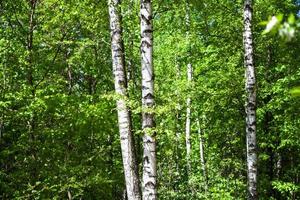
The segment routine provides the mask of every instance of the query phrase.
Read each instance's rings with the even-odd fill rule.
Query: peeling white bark
[[[247,94],[247,98],[245,107],[246,115],[246,129],[247,151],[247,160],[248,182],[248,200],[254,200],[258,199],[257,186],[257,158],[256,129],[256,86],[255,71],[253,55],[253,46],[252,29],[251,31],[252,23],[252,0],[245,0],[244,11],[244,41],[245,55],[244,59],[246,71],[245,72],[246,80],[245,87]]]
[[[124,61],[124,52],[122,36],[122,31],[120,9],[120,0],[109,0],[108,4],[109,6],[110,23],[111,33],[111,44],[112,54],[113,68],[115,88],[116,93],[119,99],[117,101],[118,118],[121,146],[122,155],[126,187],[128,199],[133,200],[140,200],[141,196],[139,186],[138,170],[137,165],[135,154],[134,143],[131,126],[131,118],[128,106],[126,104],[127,90],[127,86],[126,73]]]
[[[151,129],[155,128],[154,117],[153,112],[148,110],[154,108],[154,84],[153,61],[152,56],[153,52],[152,17],[152,9],[151,0],[141,0],[140,16],[141,20],[141,54],[142,76],[142,104],[143,108],[142,117],[142,127],[144,132],[143,141],[144,148],[143,161],[143,183],[142,187],[143,191],[143,200],[157,200],[157,183],[156,176],[157,178],[156,163],[156,145],[155,134]]]

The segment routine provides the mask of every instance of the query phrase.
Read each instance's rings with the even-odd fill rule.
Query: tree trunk
[[[34,55],[34,45],[34,32],[36,25],[35,17],[38,0],[31,0],[29,1],[28,1],[30,9],[29,14],[29,18],[28,27],[29,31],[27,37],[27,45],[26,47],[28,55],[27,58],[27,65],[28,69],[27,76],[27,81],[31,89],[31,100],[34,101],[36,94],[34,83],[33,70],[34,65],[34,61],[33,57]],[[31,156],[33,160],[33,163],[31,169],[31,183],[35,183],[36,180],[38,175],[37,174],[36,159],[37,161],[37,149],[35,144],[36,138],[36,114],[34,110],[33,110],[30,118],[27,122],[28,126],[29,139]]]
[[[191,168],[190,160],[191,150],[191,135],[190,137],[191,131],[191,99],[189,95],[186,100],[186,104],[187,108],[186,113],[186,128],[185,132],[186,140],[186,148],[187,158],[186,156],[187,161],[187,165],[188,173],[190,172]],[[187,70],[188,84],[189,82],[189,85],[192,80],[192,65],[189,63],[187,66]]]
[[[70,95],[72,94],[73,86],[73,81],[72,68],[69,62],[68,61],[70,55],[70,51],[67,49],[65,53],[65,58],[66,68],[68,84],[68,94]]]
[[[185,132],[186,142],[186,153],[188,175],[190,173],[191,169],[190,159],[191,151],[191,108],[191,99],[189,95],[187,96],[186,103],[187,108],[186,111],[186,128]],[[186,36],[188,43],[190,43],[189,39],[190,35],[190,31],[189,33],[190,27],[190,20],[189,5],[187,0],[186,2],[186,27],[187,29]],[[192,80],[192,74],[193,72],[192,65],[189,61],[188,63],[187,68],[187,78],[188,84],[190,84]],[[187,56],[187,60],[190,61],[190,46],[188,52]],[[188,44],[189,46],[191,45],[189,44]]]
[[[280,153],[281,152],[277,152],[276,157],[277,157],[276,168],[276,178],[279,179],[281,174],[282,164],[282,157]]]
[[[138,171],[135,153],[134,145],[134,141],[131,128],[131,118],[128,106],[126,105],[127,89],[127,84],[125,68],[124,63],[124,53],[122,35],[121,19],[120,10],[120,0],[109,0],[109,13],[110,17],[111,39],[112,58],[113,64],[113,70],[115,82],[115,90],[118,97],[117,103],[118,117],[119,128],[121,144],[122,155],[125,178],[128,199],[133,200],[140,200],[141,196],[139,186]]]
[[[2,139],[3,135],[3,130],[4,126],[3,119],[4,118],[3,115],[3,113],[0,119],[0,141]]]
[[[127,60],[127,79],[129,84],[132,80],[133,82],[134,87],[136,83],[135,80],[135,74],[134,57],[134,39],[135,35],[134,30],[130,30],[129,28],[129,36],[128,43],[129,41],[128,55],[126,56]],[[129,3],[129,7],[130,19],[133,23],[135,16],[134,9],[135,3],[134,5],[134,0],[130,0]],[[134,89],[135,91],[135,88]]]
[[[202,169],[204,181],[205,192],[207,192],[208,188],[207,177],[207,173],[205,160],[204,153],[204,145],[203,136],[201,130],[199,119],[200,118],[197,118],[197,122],[199,138],[199,142],[200,156],[201,167]]]
[[[175,151],[175,159],[176,171],[179,176],[180,173],[180,169],[179,165],[180,159],[180,143],[181,125],[180,127],[181,121],[181,113],[182,111],[180,101],[179,102],[178,100],[177,105],[175,120],[175,137],[176,141],[175,146],[176,144]],[[179,81],[181,77],[181,73],[179,65],[177,59],[178,59],[176,56],[175,60],[176,70],[176,76]],[[180,96],[180,93],[178,89],[176,89],[175,94],[176,92],[176,96]]]
[[[152,6],[151,0],[141,0],[141,7],[140,11],[141,23],[141,54],[142,76],[142,105],[143,109],[142,114],[142,128],[144,133],[143,140],[144,149],[143,158],[143,200],[157,200],[157,183],[156,179],[157,175],[156,166],[156,145],[155,132],[153,129],[155,128],[154,117],[153,111],[150,110],[154,108],[154,84],[153,61],[152,56],[153,52],[152,17]]]
[[[254,200],[258,199],[257,186],[257,159],[256,128],[256,88],[255,71],[253,55],[253,48],[252,29],[251,31],[252,23],[252,0],[245,0],[244,11],[244,43],[245,53],[244,57],[245,67],[246,68],[245,72],[246,80],[245,87],[247,94],[247,98],[245,107],[246,115],[246,129],[247,151],[247,157],[248,191],[248,200]]]

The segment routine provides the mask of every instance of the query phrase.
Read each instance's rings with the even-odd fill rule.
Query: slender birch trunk
[[[186,146],[186,154],[188,174],[190,172],[191,168],[190,160],[191,150],[191,99],[189,95],[188,96],[186,100],[186,107],[187,105],[186,112],[186,128],[185,132]],[[187,75],[188,79],[187,79],[189,84],[191,83],[192,79],[192,65],[189,63],[187,66]]]
[[[281,174],[282,166],[282,157],[279,151],[278,153],[277,151],[276,155],[277,159],[276,166],[276,178],[278,178],[279,179]]]
[[[187,96],[186,103],[187,108],[186,111],[186,128],[185,132],[186,146],[186,152],[187,166],[188,174],[191,170],[190,158],[191,152],[191,109],[191,99],[189,95]],[[186,24],[187,30],[186,37],[189,43],[190,31],[189,33],[190,25],[190,17],[188,0],[186,2]],[[192,75],[193,71],[192,64],[189,62],[187,66],[187,78],[188,84],[190,84],[192,80]],[[190,51],[189,49],[188,56],[188,61],[190,61]]]
[[[255,71],[253,55],[253,46],[252,29],[251,31],[252,23],[252,0],[245,0],[244,11],[244,41],[245,55],[244,59],[245,65],[246,70],[245,71],[246,80],[245,87],[247,94],[247,98],[245,107],[246,115],[246,129],[247,151],[247,160],[248,182],[248,200],[254,200],[258,199],[257,184],[257,155],[256,150],[257,152],[256,135],[256,86]]]
[[[29,3],[30,9],[29,18],[29,22],[28,26],[29,32],[27,38],[27,44],[26,48],[28,53],[27,60],[28,64],[27,81],[31,88],[32,98],[33,100],[35,97],[35,90],[33,72],[33,61],[33,53],[34,34],[34,30],[36,25],[35,21],[35,17],[37,4],[38,3],[37,0],[30,0]],[[35,114],[34,112],[33,115],[28,123],[29,127],[30,136],[32,141],[36,140],[35,139],[34,131],[35,125],[35,120],[34,122]]]
[[[0,120],[0,140],[2,139],[4,132],[3,134],[4,125],[4,121],[3,123],[4,119],[3,121],[4,117],[4,114],[2,114]]]
[[[122,36],[121,18],[120,11],[120,0],[109,0],[109,13],[110,17],[111,39],[112,58],[113,64],[113,70],[115,82],[115,90],[117,95],[119,95],[117,102],[118,117],[119,129],[120,134],[122,155],[125,178],[128,199],[133,200],[140,200],[141,196],[139,186],[138,170],[137,165],[135,154],[134,143],[132,132],[131,118],[128,106],[126,105],[127,89],[127,84],[125,68],[124,52]]]
[[[177,105],[175,120],[175,132],[176,144],[175,157],[175,162],[177,174],[180,174],[179,165],[180,156],[179,155],[180,135],[181,129],[180,125],[181,121],[180,119],[181,117],[181,105],[179,101],[178,100]],[[176,76],[179,81],[181,77],[181,72],[177,59],[178,59],[176,56],[175,60],[176,72]],[[178,89],[176,91],[176,96],[180,96],[180,93]]]
[[[33,102],[36,96],[36,88],[34,78],[34,38],[34,32],[37,25],[36,20],[36,11],[38,3],[38,0],[30,0],[29,2],[28,0],[30,10],[29,11],[29,18],[28,29],[27,42],[26,47],[28,55],[27,56],[27,65],[28,69],[27,74],[27,81],[31,89],[31,99]],[[34,183],[38,177],[37,172],[37,168],[35,163],[37,159],[37,148],[35,144],[36,138],[36,126],[37,116],[35,111],[33,110],[30,118],[27,122],[28,126],[29,140],[30,144],[31,144],[29,148],[30,148],[31,155],[33,159],[34,164],[33,162],[31,169],[31,178],[32,176],[31,182]]]
[[[129,35],[129,49],[127,59],[127,80],[129,84],[132,80],[135,87],[135,74],[133,54],[134,48],[134,30],[130,30]],[[135,3],[134,5],[134,0],[130,0],[129,3],[129,7],[130,19],[131,21],[135,21],[134,20],[135,15],[133,13],[132,15],[134,9]]]
[[[153,61],[152,56],[153,52],[152,17],[152,6],[151,0],[141,0],[141,7],[140,11],[141,23],[141,53],[142,75],[142,104],[143,108],[142,117],[142,127],[144,132],[143,141],[144,148],[143,161],[143,200],[157,200],[157,183],[156,176],[157,178],[156,163],[156,144],[155,133],[151,129],[155,128],[154,117],[153,111],[148,109],[153,109],[154,105],[154,82]]]
[[[199,118],[197,118],[197,123],[199,138],[199,142],[200,156],[201,168],[203,173],[205,189],[205,191],[206,193],[208,189],[207,178],[207,173],[205,160],[204,153],[204,144],[203,137],[200,125]]]

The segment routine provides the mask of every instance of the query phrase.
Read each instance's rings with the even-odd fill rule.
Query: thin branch
[[[58,46],[58,47],[52,60],[51,63],[44,74],[42,78],[34,87],[34,89],[38,89],[36,88],[43,82],[50,71],[50,66],[52,66],[56,60],[57,57],[60,51],[61,51],[62,43]],[[66,36],[67,34],[65,33],[60,41],[62,42]]]

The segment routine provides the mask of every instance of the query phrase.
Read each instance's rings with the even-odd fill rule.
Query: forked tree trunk
[[[248,200],[254,200],[258,199],[257,184],[257,159],[256,128],[256,83],[254,62],[253,53],[253,46],[252,29],[251,31],[252,23],[252,0],[245,0],[244,11],[244,46],[245,50],[244,61],[246,70],[245,71],[246,81],[245,86],[247,97],[245,108],[246,114],[246,130],[247,152],[247,157],[248,191]]]
[[[157,200],[157,182],[156,178],[157,174],[156,167],[156,145],[155,132],[153,129],[155,128],[154,117],[153,111],[150,110],[154,108],[154,84],[153,61],[152,56],[153,52],[152,17],[152,9],[151,0],[141,0],[140,16],[141,18],[141,54],[142,76],[142,105],[143,109],[142,114],[142,126],[144,134],[143,139],[144,150],[143,157],[143,200]]]
[[[124,55],[124,50],[123,46],[122,33],[121,19],[120,10],[120,0],[109,0],[109,13],[110,17],[111,39],[112,58],[113,64],[113,70],[115,82],[115,90],[118,97],[117,103],[118,117],[119,128],[121,144],[122,155],[125,178],[128,199],[133,200],[140,200],[141,196],[139,186],[138,170],[137,165],[134,146],[134,141],[131,128],[131,118],[128,106],[126,105],[127,89],[127,85]]]

